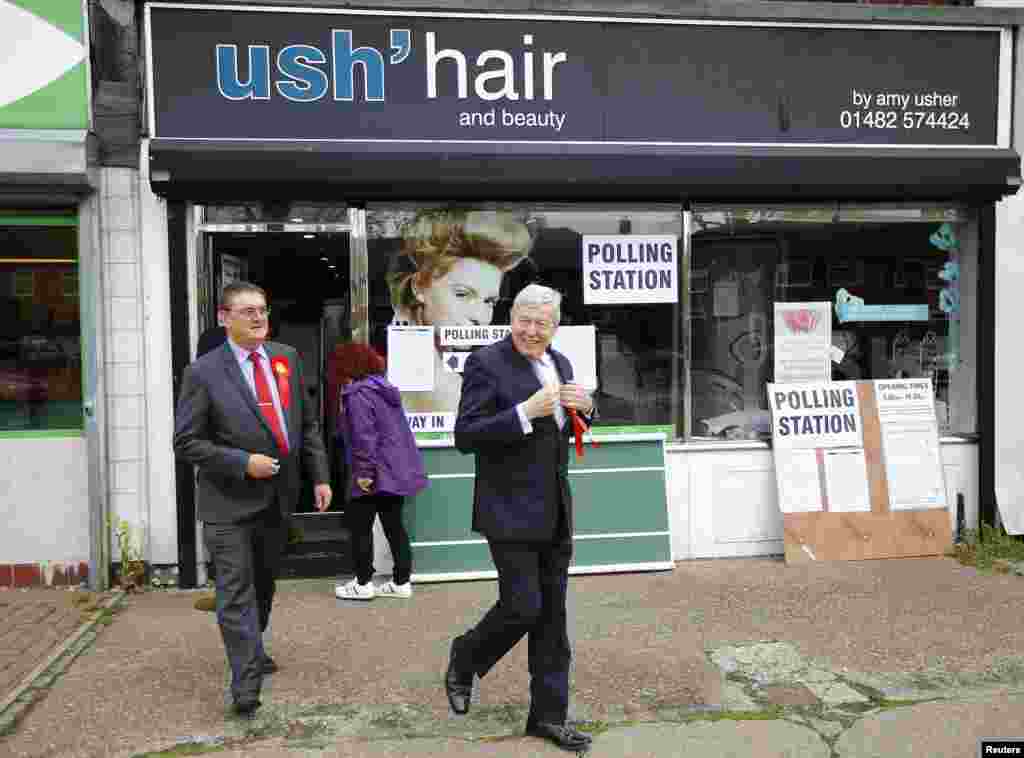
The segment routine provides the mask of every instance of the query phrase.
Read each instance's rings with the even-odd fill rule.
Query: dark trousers
[[[286,525],[279,509],[275,506],[240,523],[203,523],[203,533],[205,545],[215,567],[217,618],[232,674],[231,691],[236,702],[258,701],[262,680],[263,634],[269,622],[275,590],[275,578],[279,567],[286,534]]]
[[[572,554],[571,541],[548,543],[510,543],[489,541],[490,552],[498,572],[499,599],[476,626],[454,640],[455,666],[464,672],[472,671],[482,678],[524,635],[528,635],[528,659],[531,701],[528,723],[542,722],[563,723],[567,715],[571,651],[567,633],[566,600],[568,569]]]
[[[368,495],[352,499],[346,509],[352,536],[354,566],[358,582],[364,584],[370,581],[374,573],[373,558],[372,528],[375,516],[379,516],[383,530],[389,544],[394,561],[393,580],[396,584],[404,584],[409,581],[412,565],[410,540],[402,522],[402,509],[405,497],[392,495]]]

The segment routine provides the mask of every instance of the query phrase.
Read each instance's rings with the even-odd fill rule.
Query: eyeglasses
[[[271,307],[243,307],[245,308],[231,309],[223,309],[230,313],[236,313],[240,314],[245,318],[251,319],[268,317],[271,312]]]

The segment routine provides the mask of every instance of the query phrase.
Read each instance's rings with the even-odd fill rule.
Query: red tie
[[[289,447],[282,429],[281,419],[274,405],[270,388],[260,362],[261,356],[256,352],[251,352],[249,358],[253,362],[254,381],[258,404],[261,412],[270,427],[278,446],[283,453],[287,454]]]

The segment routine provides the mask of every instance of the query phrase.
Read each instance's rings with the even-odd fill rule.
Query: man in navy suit
[[[248,282],[235,282],[225,286],[219,305],[219,317],[226,329],[226,343],[197,359],[185,371],[175,419],[174,449],[177,457],[198,467],[197,490],[204,542],[215,566],[217,617],[232,673],[231,689],[236,713],[250,719],[258,708],[262,677],[277,668],[264,650],[262,636],[269,622],[279,563],[287,531],[287,519],[294,510],[302,487],[301,467],[314,483],[315,506],[321,511],[329,507],[332,495],[327,460],[314,406],[306,400],[301,362],[294,348],[267,341],[269,311],[264,290]]]
[[[474,675],[483,677],[524,635],[528,636],[531,704],[525,733],[547,739],[565,750],[582,751],[590,746],[590,737],[566,723],[571,652],[567,633],[566,602],[568,570],[572,553],[572,505],[568,477],[568,448],[572,425],[568,409],[589,416],[594,409],[589,393],[572,381],[572,367],[564,355],[549,348],[560,319],[560,293],[533,283],[522,290],[513,302],[511,336],[474,352],[466,361],[454,437],[456,448],[477,457],[472,528],[486,537],[498,573],[499,599],[478,625],[453,640],[445,681],[446,693],[454,713],[466,713],[470,705]]]

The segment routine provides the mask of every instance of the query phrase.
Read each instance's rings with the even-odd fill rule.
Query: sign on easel
[[[930,378],[801,384],[768,384],[768,395],[772,409],[773,449],[779,505],[783,513],[786,562],[902,557],[941,554],[952,540]]]

